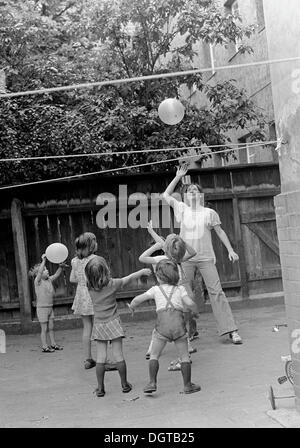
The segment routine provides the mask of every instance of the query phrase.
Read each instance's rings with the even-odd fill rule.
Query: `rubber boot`
[[[122,391],[125,393],[131,392],[132,386],[127,380],[127,368],[125,360],[122,361],[118,362],[116,362],[116,367],[119,373],[121,381]]]
[[[148,384],[146,385],[144,389],[144,393],[151,393],[156,391],[157,389],[157,376],[159,368],[159,363],[157,359],[151,359],[149,362],[149,376],[150,380]]]
[[[184,394],[188,394],[200,391],[201,390],[201,386],[192,383],[191,380],[191,363],[189,362],[181,362],[181,371],[183,379],[184,387]]]
[[[96,374],[98,383],[98,387],[95,391],[96,395],[99,397],[103,397],[105,394],[104,384],[105,368],[105,363],[96,363]]]

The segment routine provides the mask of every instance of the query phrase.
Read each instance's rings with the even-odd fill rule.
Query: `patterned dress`
[[[74,312],[74,314],[85,315],[94,315],[93,304],[86,284],[85,267],[87,263],[96,255],[92,254],[91,255],[80,260],[77,256],[71,260],[72,270],[70,278],[77,282],[77,287],[75,297],[72,305],[72,309]]]

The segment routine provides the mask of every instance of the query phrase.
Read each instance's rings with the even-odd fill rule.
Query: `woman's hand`
[[[141,276],[147,276],[147,277],[151,275],[152,275],[152,270],[148,268],[143,268],[141,271]]]
[[[185,176],[187,174],[189,165],[186,161],[185,163],[184,163],[177,168],[176,177],[181,178]]]
[[[238,261],[239,259],[239,257],[237,253],[232,250],[230,252],[229,250],[228,256],[229,260],[233,262]]]

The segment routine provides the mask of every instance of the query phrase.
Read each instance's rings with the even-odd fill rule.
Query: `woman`
[[[202,205],[203,201],[203,194],[200,186],[196,184],[185,185],[184,198],[185,202],[178,201],[172,195],[177,184],[187,173],[188,168],[187,164],[177,168],[176,176],[162,195],[169,205],[173,207],[176,220],[180,223],[180,237],[196,251],[196,256],[183,264],[184,271],[192,286],[192,282],[196,269],[199,269],[205,283],[209,296],[214,316],[217,322],[218,330],[220,336],[228,334],[234,344],[241,344],[242,340],[239,334],[227,299],[222,289],[218,273],[215,264],[216,260],[211,238],[211,230],[213,229],[227,249],[229,260],[233,262],[237,261],[239,257],[234,251],[226,234],[221,227],[221,222],[218,214],[213,210]]]

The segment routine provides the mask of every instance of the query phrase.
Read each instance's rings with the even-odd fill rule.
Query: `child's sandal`
[[[95,393],[97,397],[104,397],[105,393],[105,390],[103,389],[96,388],[94,392]]]
[[[131,391],[132,390],[132,386],[131,384],[127,382],[127,384],[123,386],[122,387],[122,391],[123,393],[127,393]]]
[[[90,369],[96,366],[96,362],[92,359],[88,359],[86,360],[85,360],[84,364],[84,368],[86,369]]]
[[[58,345],[59,344],[54,344],[56,345],[51,345],[50,347],[55,350],[63,350],[63,347]]]
[[[49,347],[43,348],[42,347],[42,352],[45,353],[51,353],[55,351],[54,349],[48,346]]]

